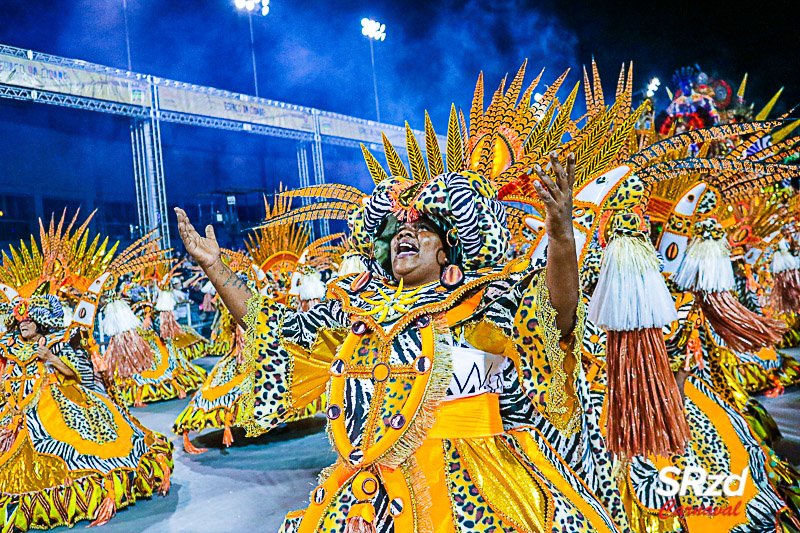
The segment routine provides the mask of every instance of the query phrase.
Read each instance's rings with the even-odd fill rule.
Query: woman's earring
[[[451,248],[455,248],[459,243],[459,239],[456,228],[452,227],[446,234],[446,239],[447,243]]]
[[[444,270],[441,276],[440,281],[441,285],[450,290],[454,289],[460,285],[464,280],[464,275],[461,269],[456,264],[449,264]]]

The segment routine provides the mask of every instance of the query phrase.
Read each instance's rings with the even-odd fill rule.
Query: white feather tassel
[[[678,319],[672,298],[659,269],[659,262],[654,249],[650,244],[639,238],[620,235],[612,239],[606,247],[597,285],[589,306],[588,319],[607,330],[626,331],[647,328],[660,328]]]
[[[72,308],[65,304],[62,304],[62,307],[64,315],[64,328],[68,328],[72,322],[73,317],[74,313]]]
[[[344,258],[337,271],[337,276],[344,276],[352,274],[359,274],[365,272],[367,269],[360,255],[356,254],[350,254]]]
[[[735,288],[733,268],[730,259],[730,248],[725,238],[717,239],[704,239],[697,236],[687,248],[686,253],[674,279],[676,283],[681,289],[693,291],[714,292],[728,291]]]
[[[174,311],[176,307],[177,303],[175,296],[172,291],[168,290],[169,291],[160,291],[156,302],[155,309],[160,312],[169,311]]]
[[[134,314],[129,305],[123,300],[115,300],[106,305],[103,319],[101,323],[102,330],[106,336],[111,337],[129,331],[135,330],[142,325],[138,317]]]
[[[781,240],[777,249],[773,255],[771,266],[772,273],[778,273],[790,270],[800,269],[800,259],[790,253],[788,244],[785,240]]]
[[[322,300],[325,296],[327,290],[325,284],[322,282],[320,273],[316,272],[302,274],[300,281],[299,288],[299,295],[301,300]]]
[[[203,286],[201,290],[202,294],[208,294],[215,295],[217,291],[213,285],[210,281],[207,281]]]

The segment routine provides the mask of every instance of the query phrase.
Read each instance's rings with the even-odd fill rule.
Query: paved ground
[[[783,437],[774,447],[776,452],[781,456],[788,459],[795,465],[800,465],[800,388],[796,387],[775,398],[758,397],[757,399],[768,411],[778,423]]]
[[[211,449],[204,454],[195,457],[184,452],[181,439],[171,433],[171,425],[189,400],[173,400],[133,410],[135,414],[147,427],[171,436],[175,447],[175,469],[172,479],[172,490],[166,498],[156,497],[149,501],[143,501],[121,512],[101,529],[100,533],[263,533],[276,533],[286,512],[307,506],[309,492],[315,484],[316,474],[335,460],[324,432],[324,419],[318,418],[297,422],[256,439],[248,439],[234,429],[235,444],[227,450],[221,445],[222,431],[210,431],[191,439],[195,445]],[[778,447],[779,453],[790,456],[796,464],[800,464],[800,389],[795,389],[777,398],[759,398],[779,423],[785,439]],[[209,370],[217,359],[203,358],[195,362]]]

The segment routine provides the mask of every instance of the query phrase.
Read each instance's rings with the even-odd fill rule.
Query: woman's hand
[[[60,360],[48,347],[40,344],[37,348],[37,356],[39,360],[45,363],[54,364],[56,360]]]
[[[177,216],[179,233],[187,251],[197,262],[204,270],[213,266],[215,262],[219,261],[221,256],[221,251],[215,235],[214,227],[208,224],[205,229],[206,236],[202,237],[193,226],[184,210],[176,207],[174,209]]]
[[[39,360],[46,364],[47,364],[66,377],[66,378],[73,379],[80,381],[79,376],[66,364],[50,350],[50,348],[44,345],[39,345],[37,348],[37,356]]]
[[[553,173],[556,177],[555,181],[538,165],[534,165],[534,171],[541,181],[534,181],[534,187],[539,197],[546,207],[545,231],[551,241],[561,242],[565,240],[574,241],[572,220],[573,198],[573,187],[575,180],[575,155],[571,152],[567,157],[567,166],[565,170],[559,161],[557,152],[550,152],[549,157]]]
[[[546,282],[550,296],[551,303],[556,312],[556,325],[563,334],[569,333],[574,327],[576,312],[580,294],[577,257],[572,222],[572,208],[573,204],[572,189],[575,179],[575,156],[571,152],[567,157],[566,171],[559,162],[557,152],[551,152],[549,156],[552,170],[556,177],[554,182],[537,164],[534,169],[541,181],[534,181],[534,186],[546,209],[545,230],[549,240],[547,250],[547,269]]]
[[[233,317],[240,326],[245,327],[243,319],[247,312],[247,300],[253,296],[246,284],[222,260],[220,247],[216,239],[214,229],[210,224],[206,228],[206,238],[201,237],[194,228],[185,212],[176,206],[175,210],[178,220],[179,232],[184,243],[187,251],[198,263],[220,296]]]

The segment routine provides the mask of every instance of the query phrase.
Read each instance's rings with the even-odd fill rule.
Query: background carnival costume
[[[107,522],[117,510],[156,492],[167,494],[170,484],[172,446],[165,438],[144,428],[107,394],[98,366],[117,370],[130,369],[122,357],[105,359],[80,347],[93,348],[91,330],[94,317],[79,311],[88,305],[95,275],[105,281],[144,262],[158,261],[159,255],[132,245],[127,261],[112,261],[114,249],[106,253],[104,245],[86,247],[86,224],[72,231],[73,223],[62,232],[62,224],[41,232],[39,246],[32,241],[31,250],[2,265],[3,281],[16,283],[0,286],[7,301],[0,303],[0,313],[8,315],[6,332],[0,339],[0,385],[4,391],[0,403],[0,516],[3,532],[45,529],[89,519],[97,525]],[[88,331],[80,324],[67,322],[57,294],[78,298],[76,318],[88,318]],[[23,322],[32,322],[41,336],[34,343],[29,335],[21,332]]]

